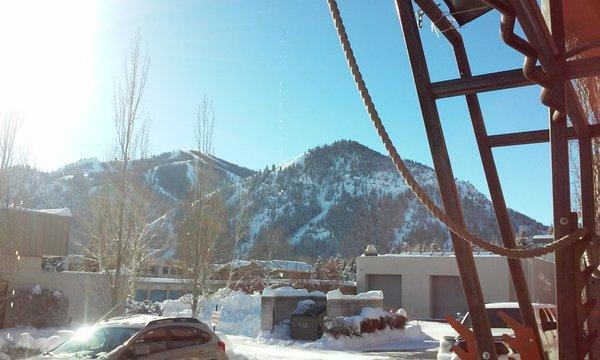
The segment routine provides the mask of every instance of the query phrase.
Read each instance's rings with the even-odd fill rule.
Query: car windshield
[[[50,352],[52,354],[70,354],[74,357],[85,357],[94,358],[99,357],[108,353],[124,343],[140,330],[139,329],[122,327],[98,327],[94,328],[86,328],[82,329],[72,338],[66,342],[60,345]]]
[[[498,312],[501,311],[505,313],[518,322],[522,323],[521,315],[518,308],[499,308],[489,309],[488,307],[487,312],[490,323],[490,328],[509,328],[504,322],[498,315]],[[470,328],[472,328],[471,319],[468,313],[462,322]]]

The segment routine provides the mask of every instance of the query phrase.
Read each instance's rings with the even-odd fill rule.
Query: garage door
[[[369,290],[382,290],[384,294],[384,303],[388,306],[394,308],[398,308],[402,307],[402,275],[376,274],[370,274],[368,277],[368,286]]]
[[[459,276],[431,276],[432,296],[432,316],[435,318],[444,318],[448,315],[456,316],[457,312],[463,315],[466,313],[466,304],[464,294]]]

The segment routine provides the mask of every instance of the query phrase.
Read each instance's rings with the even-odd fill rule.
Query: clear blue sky
[[[35,79],[47,89],[44,94],[57,97],[53,104],[78,101],[77,110],[60,117],[61,107],[42,112],[44,120],[37,124],[55,121],[62,125],[59,130],[49,130],[40,141],[40,127],[32,138],[32,154],[41,168],[51,169],[83,157],[103,157],[111,137],[111,101],[113,82],[130,41],[139,28],[151,60],[145,108],[151,119],[151,148],[154,153],[193,147],[193,118],[202,94],[206,93],[213,99],[216,111],[215,152],[221,158],[254,169],[283,162],[313,147],[342,139],[353,139],[383,153],[383,148],[372,127],[349,74],[325,1],[197,1],[131,0],[121,1],[76,2],[77,12],[66,6],[44,25],[32,24],[33,40],[50,44],[47,52],[34,54],[37,61],[45,64],[53,59],[69,87],[51,78]],[[429,164],[431,160],[394,1],[371,2],[340,1],[340,7],[358,60],[375,102],[402,156]],[[545,144],[494,150],[509,206],[548,224],[551,219],[549,148]],[[482,94],[480,98],[489,134],[547,128],[547,111],[539,102],[539,87]],[[455,176],[470,181],[487,195],[487,188],[463,97],[438,102]],[[520,67],[523,59],[499,41],[499,14],[490,13],[462,29],[474,74]],[[421,35],[425,44],[432,79],[441,80],[458,76],[452,54],[445,40],[437,37],[426,19]],[[65,39],[71,39],[63,53],[54,51]],[[55,37],[52,29],[56,24],[67,24]],[[22,106],[37,107],[35,96]]]

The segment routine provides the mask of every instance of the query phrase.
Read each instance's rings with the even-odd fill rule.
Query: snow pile
[[[227,288],[222,288],[210,296],[199,301],[199,314],[198,318],[209,326],[211,322],[211,315],[217,304],[221,313],[220,321],[216,329],[227,334],[255,336],[260,332],[260,318],[261,312],[260,297],[260,293],[248,294],[238,291],[233,291]],[[161,303],[163,316],[174,316],[191,317],[190,300],[189,295],[185,295],[181,298],[176,300],[166,300]]]
[[[358,295],[345,295],[338,289],[327,292],[327,300],[348,300],[363,299],[368,300],[372,299],[377,300],[383,300],[383,292],[379,290],[375,290],[357,294]]]
[[[70,330],[54,328],[41,329],[25,328],[12,328],[0,330],[0,360],[3,360],[3,353],[10,353],[15,349],[19,348],[28,350],[34,352],[44,352],[52,349],[73,336],[74,331]]]
[[[424,333],[418,325],[414,325],[403,329],[390,329],[389,327],[372,333],[364,333],[359,336],[350,337],[346,336],[336,338],[325,333],[322,338],[315,342],[313,346],[317,348],[333,350],[354,350],[367,351],[382,345],[393,344],[422,342],[431,338]]]
[[[315,305],[315,302],[313,300],[307,299],[305,300],[298,301],[297,306],[294,312],[294,314],[299,313],[306,307],[310,306]]]
[[[431,348],[437,346],[436,344],[429,344],[428,340],[432,340],[432,338],[422,331],[420,325],[411,325],[404,329],[391,329],[388,327],[382,330],[371,333],[365,333],[360,336],[346,336],[336,337],[326,334],[318,340],[313,342],[299,341],[292,340],[289,335],[289,324],[284,323],[275,326],[273,332],[267,331],[262,332],[255,340],[257,343],[284,348],[298,348],[306,350],[317,350],[358,351],[375,351],[381,349],[400,349]]]
[[[307,296],[324,297],[326,296],[323,292],[319,291],[314,291],[309,293],[307,289],[297,289],[287,286],[283,286],[285,287],[273,288],[268,287],[263,290],[262,296],[266,297],[289,296],[287,297],[296,296],[300,297]]]

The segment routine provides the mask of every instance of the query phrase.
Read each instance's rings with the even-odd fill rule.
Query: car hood
[[[73,354],[66,353],[63,353],[59,354],[42,354],[32,357],[25,359],[26,360],[44,360],[65,359],[96,359],[94,360],[106,359],[106,356],[102,355],[102,356],[97,358],[79,357],[74,357]]]

